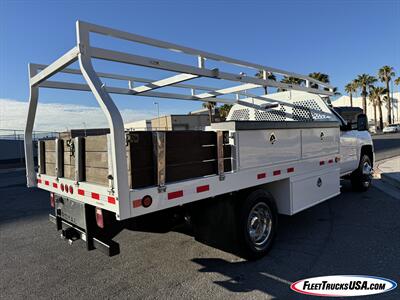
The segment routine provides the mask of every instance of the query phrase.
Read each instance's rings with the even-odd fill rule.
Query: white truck
[[[37,187],[50,191],[50,201],[55,212],[49,216],[69,242],[79,239],[85,240],[88,250],[98,248],[110,255],[119,254],[119,245],[112,240],[115,230],[127,220],[148,214],[177,208],[194,212],[190,208],[199,203],[226,203],[221,219],[199,222],[199,215],[195,224],[221,223],[230,217],[229,234],[234,235],[242,254],[249,258],[259,258],[269,250],[276,234],[278,214],[291,215],[340,194],[340,178],[350,178],[354,187],[362,192],[370,186],[374,158],[372,141],[368,132],[365,115],[358,115],[357,124],[348,124],[322,99],[334,94],[331,86],[306,76],[239,60],[84,22],[78,21],[76,26],[77,34],[77,45],[50,65],[29,64],[30,97],[25,136],[26,171],[28,187]],[[179,131],[125,132],[121,115],[109,94],[137,96],[140,101],[157,98],[233,104],[226,121],[212,124],[201,131]],[[40,88],[50,88],[92,92],[105,115],[109,126],[109,131],[79,131],[67,133],[56,139],[38,142],[38,171],[34,165],[32,133]],[[97,39],[103,37],[118,39],[138,46],[134,54],[96,47],[89,39],[94,33]],[[106,73],[95,71],[92,63],[93,59],[134,66],[130,71],[136,76]],[[294,77],[302,80],[303,84],[287,84],[267,78],[272,73],[278,77]],[[78,77],[82,75],[85,82],[65,81],[66,76]],[[150,69],[156,75],[154,79],[143,78],[138,74],[148,74]],[[56,73],[64,73],[64,80],[50,80]],[[279,92],[265,94],[265,87],[275,87]],[[152,57],[161,51],[163,59]],[[77,61],[80,68],[68,68]],[[189,63],[194,55],[196,63]]]

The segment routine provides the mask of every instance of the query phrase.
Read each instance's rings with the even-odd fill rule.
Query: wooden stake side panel
[[[217,174],[218,170],[216,132],[190,131],[166,131],[166,182],[173,182]],[[141,188],[157,185],[156,166],[156,159],[153,149],[154,140],[153,132],[128,132],[126,147],[128,178],[130,188]],[[85,182],[101,185],[108,186],[109,174],[108,162],[107,135],[85,136],[84,147],[84,158]],[[63,177],[71,180],[75,180],[75,154],[74,139],[70,139],[70,135],[64,134],[63,158],[64,172]],[[55,171],[55,140],[45,140],[45,151],[46,175],[56,176]],[[225,172],[231,171],[231,146],[226,143],[224,147],[224,160]]]

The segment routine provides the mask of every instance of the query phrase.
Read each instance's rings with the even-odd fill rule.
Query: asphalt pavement
[[[111,258],[105,256],[97,250],[88,252],[84,248],[83,243],[78,242],[70,246],[59,237],[54,224],[48,222],[49,196],[46,191],[25,188],[23,171],[0,173],[0,299],[48,298],[77,299],[107,298],[160,299],[196,298],[266,299],[270,298],[295,299],[306,297],[295,293],[288,288],[292,282],[309,277],[338,274],[356,274],[380,276],[400,282],[400,235],[400,202],[373,187],[367,193],[355,193],[350,188],[348,182],[343,181],[342,194],[292,217],[280,217],[278,235],[274,246],[268,256],[255,262],[249,262],[229,252],[220,250],[195,241],[188,226],[180,226],[167,233],[145,231],[123,230],[115,239],[121,245],[121,254]],[[380,144],[398,145],[394,135],[373,137],[378,155],[382,157],[400,150],[393,146],[390,151],[386,148],[382,150]],[[400,299],[400,287],[393,291],[373,298],[384,299]]]

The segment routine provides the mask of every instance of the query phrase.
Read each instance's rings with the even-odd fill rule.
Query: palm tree
[[[356,83],[353,81],[349,83],[345,86],[345,91],[349,94],[350,100],[350,106],[353,107],[353,93],[356,93],[357,89],[358,88]]]
[[[364,73],[365,74],[358,75],[355,81],[357,85],[361,90],[362,102],[362,106],[364,114],[367,114],[367,103],[366,98],[368,94],[367,92],[367,88],[371,85],[377,81],[378,80],[374,77]]]
[[[303,80],[295,77],[289,76],[284,76],[284,78],[279,82],[291,85],[300,85],[305,81]],[[278,88],[279,93],[280,92],[285,91],[287,90],[283,88]]]
[[[267,72],[267,79],[271,80],[276,81],[276,77],[273,73],[269,72]],[[263,76],[263,72],[265,71],[261,70],[255,74],[255,76],[261,79],[265,78]],[[268,88],[267,86],[263,86],[265,94],[268,94]]]
[[[392,123],[391,116],[392,107],[390,97],[389,85],[391,78],[395,76],[394,70],[393,67],[388,66],[386,65],[379,69],[378,74],[380,81],[386,84],[386,96],[388,100],[387,105],[388,109],[387,114],[388,112],[388,121],[390,125]]]
[[[381,87],[370,86],[369,91],[369,98],[373,105],[374,109],[374,118],[375,128],[379,128],[377,126],[377,119],[376,108],[378,105],[379,111],[379,127],[381,130],[383,126],[382,113],[382,106],[381,97],[385,92],[385,88]]]
[[[400,101],[400,77],[398,77],[398,78],[394,80],[394,82],[398,87],[398,92],[399,92],[397,100],[397,122],[399,122],[399,117]]]
[[[216,103],[217,102],[210,101],[208,102],[203,103],[203,107],[208,109],[209,116],[210,122],[211,125],[212,121],[212,109],[215,107]]]
[[[284,76],[284,78],[280,81],[283,83],[290,84],[294,84],[299,85],[304,81],[300,79],[295,77],[289,76]]]
[[[220,107],[219,106],[219,111],[220,117],[221,117],[225,119],[228,115],[230,110],[233,105],[227,104],[225,104]]]
[[[329,75],[322,73],[318,72],[314,72],[309,74],[309,77],[313,78],[324,83],[330,83],[329,76]],[[319,88],[318,84],[314,83],[311,83],[310,86],[312,88],[318,89]]]

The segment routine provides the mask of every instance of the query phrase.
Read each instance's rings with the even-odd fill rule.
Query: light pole
[[[86,137],[87,136],[86,127],[86,123],[84,122],[82,123],[84,127],[84,136]]]
[[[159,106],[159,102],[153,102],[155,106],[156,105],[157,106],[157,110],[158,122],[158,128],[160,128],[160,113]]]

